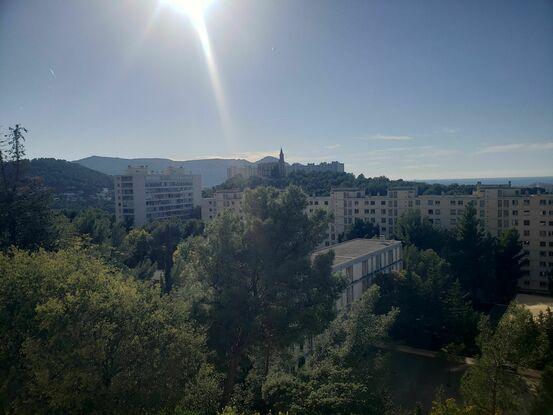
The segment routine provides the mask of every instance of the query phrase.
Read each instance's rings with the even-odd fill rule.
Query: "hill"
[[[194,174],[198,174],[202,175],[202,187],[211,187],[223,183],[227,178],[227,168],[231,166],[243,166],[254,164],[244,159],[205,159],[178,161],[162,158],[120,158],[112,157],[92,156],[75,161],[75,163],[100,172],[111,175],[122,174],[129,165],[146,165],[153,170],[162,170],[168,167],[182,167],[190,171]]]
[[[112,210],[113,179],[108,175],[68,161],[49,158],[27,160],[23,167],[24,177],[31,178],[38,177],[42,178],[44,185],[52,190],[55,208],[79,210],[86,207],[100,207],[108,210]]]

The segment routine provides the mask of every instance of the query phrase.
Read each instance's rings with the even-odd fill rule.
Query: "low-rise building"
[[[201,176],[191,174],[180,168],[169,168],[162,172],[150,172],[147,166],[133,167],[129,166],[126,172],[122,175],[115,176],[114,180],[115,198],[115,212],[117,221],[130,223],[134,226],[143,226],[147,221],[176,217],[184,219],[191,216],[195,207],[200,206],[201,202]]]
[[[332,250],[335,255],[331,271],[343,274],[347,280],[348,285],[336,304],[339,309],[348,306],[354,301],[359,298],[362,294],[372,283],[376,275],[401,270],[403,266],[402,259],[402,245],[400,241],[374,238],[375,239],[355,239],[344,242],[317,250],[313,252],[312,257],[327,253]]]

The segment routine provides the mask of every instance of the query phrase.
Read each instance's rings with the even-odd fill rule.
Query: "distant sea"
[[[545,176],[543,177],[510,177],[488,178],[476,178],[454,179],[431,179],[413,180],[416,182],[424,182],[432,184],[442,184],[447,185],[455,183],[469,185],[479,182],[483,184],[507,184],[510,180],[512,186],[529,186],[538,183],[553,184],[553,176]]]

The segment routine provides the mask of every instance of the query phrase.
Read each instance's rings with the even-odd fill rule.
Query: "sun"
[[[214,0],[162,0],[162,2],[170,6],[177,11],[185,14],[196,29],[202,28],[204,25],[204,14],[206,10],[209,6]]]

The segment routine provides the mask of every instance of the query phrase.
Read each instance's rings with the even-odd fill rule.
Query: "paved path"
[[[402,345],[392,344],[380,344],[376,346],[386,350],[391,350],[397,352],[437,359],[443,359],[439,352]],[[521,368],[517,370],[517,373],[523,376],[531,379],[540,380],[543,372],[537,370]],[[476,363],[476,359],[473,358],[460,356],[458,363],[469,365],[473,365]]]

